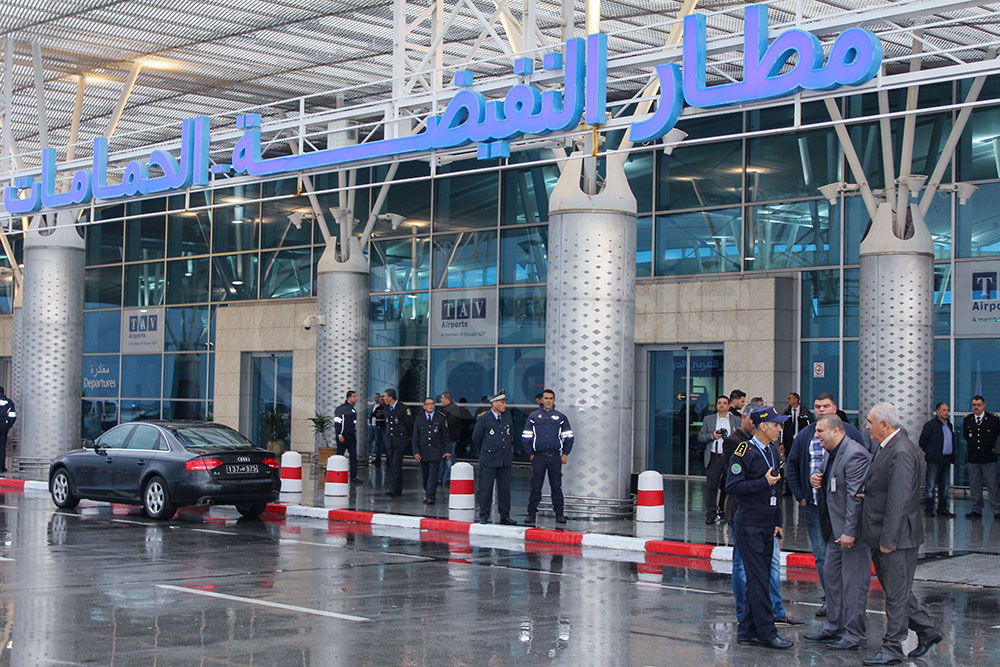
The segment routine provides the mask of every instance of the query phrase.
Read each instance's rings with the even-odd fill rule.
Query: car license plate
[[[254,464],[227,464],[224,471],[228,474],[257,474],[259,471],[258,465]]]

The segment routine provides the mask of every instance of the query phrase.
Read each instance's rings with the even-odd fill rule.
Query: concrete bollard
[[[475,490],[473,465],[460,461],[454,465],[451,470],[449,505],[449,510],[475,510]]]
[[[342,455],[333,455],[328,458],[327,463],[324,491],[324,496],[349,496],[349,463],[347,458]]]
[[[636,522],[664,522],[665,518],[663,494],[663,479],[661,474],[655,471],[645,471],[638,476],[638,493],[636,511]]]
[[[303,488],[302,479],[302,458],[300,453],[293,451],[287,451],[281,455],[281,466],[280,470],[281,488],[281,493],[301,493]]]

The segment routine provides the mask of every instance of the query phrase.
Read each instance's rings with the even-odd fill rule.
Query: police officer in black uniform
[[[522,434],[523,447],[532,464],[532,473],[526,525],[535,525],[537,508],[541,499],[541,492],[546,474],[549,480],[552,503],[557,523],[566,523],[564,512],[564,498],[561,485],[562,475],[562,467],[566,462],[573,445],[574,437],[568,418],[562,413],[554,409],[555,395],[551,389],[547,389],[541,394],[542,408],[531,413],[527,419]]]
[[[13,426],[16,420],[16,413],[13,401],[5,395],[4,387],[0,387],[0,472],[6,472],[6,448],[8,433]]]
[[[353,484],[362,482],[357,477],[357,450],[356,427],[357,418],[355,404],[357,400],[356,391],[347,391],[345,403],[336,408],[333,420],[337,443],[337,454],[342,456],[346,450],[349,456],[350,480]]]
[[[435,400],[428,396],[423,403],[424,413],[414,419],[412,439],[415,460],[420,463],[425,493],[424,504],[434,504],[438,477],[442,459],[450,459],[448,421],[444,414],[435,410]]]
[[[506,392],[502,390],[490,398],[491,408],[478,416],[473,432],[472,440],[479,452],[480,473],[479,518],[480,523],[488,523],[491,517],[494,482],[496,483],[500,518],[500,523],[504,525],[518,525],[510,517],[510,487],[513,458],[513,425],[511,416],[506,411]]]
[[[402,463],[406,448],[411,446],[411,435],[412,425],[408,411],[397,399],[396,391],[390,388],[385,390],[387,430],[386,439],[388,444],[389,474],[386,482],[387,490],[386,495],[390,497],[402,495]]]
[[[738,504],[734,521],[734,537],[745,567],[747,582],[747,603],[738,627],[737,643],[757,645],[778,649],[788,649],[794,644],[780,636],[776,630],[769,592],[769,583],[774,537],[782,538],[782,513],[780,493],[780,455],[776,444],[781,437],[782,423],[789,418],[780,414],[772,407],[763,407],[753,411],[750,416],[757,433],[747,442],[740,443],[730,461],[725,491],[736,498]]]

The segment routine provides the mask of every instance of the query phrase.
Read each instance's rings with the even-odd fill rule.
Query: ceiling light
[[[117,80],[102,76],[92,74],[85,75],[86,84],[112,85],[119,83]]]
[[[144,60],[142,64],[144,68],[145,67],[155,69],[171,69],[177,66],[173,63],[165,60],[149,59],[151,60]]]
[[[190,277],[193,275],[192,272],[188,271],[183,275],[186,277]]]
[[[233,221],[232,219],[232,224],[236,225],[243,224],[244,221],[241,219],[234,219]]]
[[[231,282],[233,286],[241,286],[244,284],[242,280],[235,280]]]

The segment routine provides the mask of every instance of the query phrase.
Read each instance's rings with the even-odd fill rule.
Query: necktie
[[[427,413],[427,420],[428,422],[431,421],[431,414],[429,413]]]

